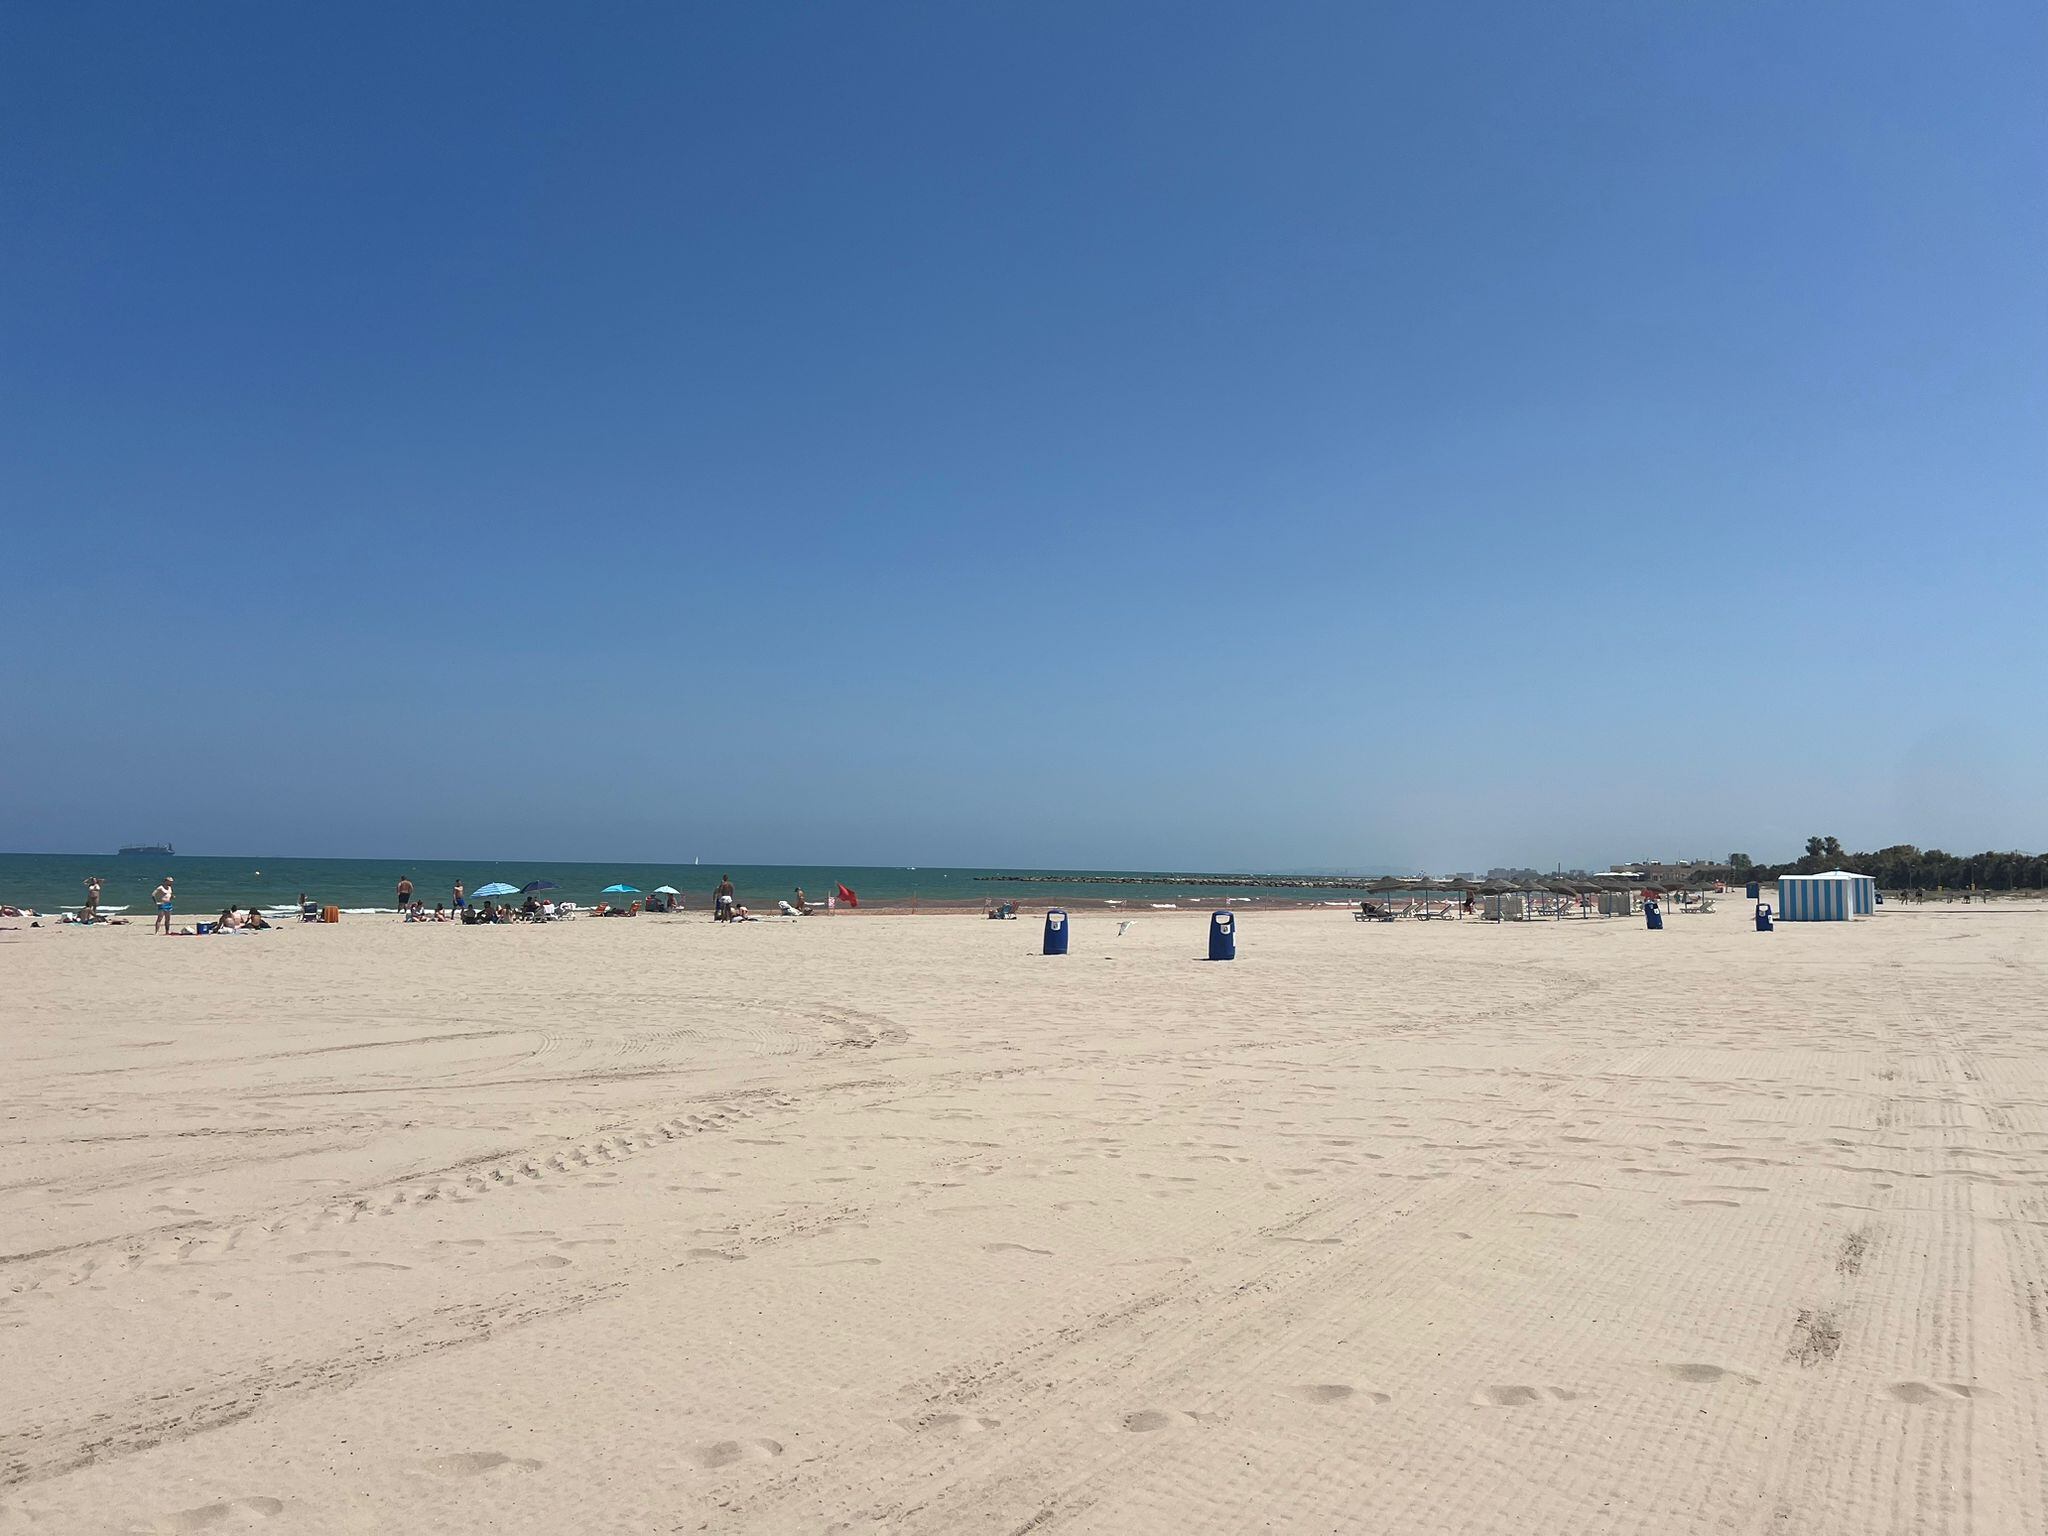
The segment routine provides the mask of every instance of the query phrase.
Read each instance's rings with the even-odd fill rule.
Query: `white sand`
[[[1938,908],[1754,935],[1740,901],[1650,936],[1637,923],[1361,925],[1336,912],[1246,913],[1238,963],[1201,965],[1202,913],[1080,916],[1069,958],[1037,958],[1037,923],[855,916],[721,930],[698,918],[469,931],[366,920],[218,941],[48,929],[0,934],[0,1530],[1186,1532],[2042,1532],[2048,1476],[2048,912]]]

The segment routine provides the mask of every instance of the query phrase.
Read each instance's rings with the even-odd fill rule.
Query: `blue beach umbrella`
[[[473,899],[495,898],[519,893],[518,888],[501,882],[494,882],[481,887],[470,894]]]
[[[521,888],[521,894],[532,894],[543,891],[557,889],[557,883],[550,880],[535,880],[529,882]]]
[[[637,888],[623,884],[615,884],[605,888],[601,894],[609,895],[640,894]]]

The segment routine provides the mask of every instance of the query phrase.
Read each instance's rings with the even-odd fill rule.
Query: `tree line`
[[[1885,889],[2032,890],[2048,888],[2048,854],[1990,851],[1960,856],[1937,849],[1922,850],[1912,845],[1895,845],[1873,852],[1846,852],[1836,837],[1808,837],[1803,855],[1793,862],[1762,866],[1743,853],[1730,855],[1729,866],[1740,879],[1770,880],[1782,875],[1844,870],[1873,877]]]

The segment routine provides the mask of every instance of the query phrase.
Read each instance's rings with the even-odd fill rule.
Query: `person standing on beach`
[[[95,875],[84,880],[87,896],[83,912],[83,919],[89,922],[97,918],[102,889],[102,878]]]
[[[153,893],[153,899],[156,905],[156,918],[153,927],[153,934],[160,931],[168,936],[172,931],[173,897],[173,877],[166,875]]]
[[[730,921],[734,913],[736,902],[736,892],[728,874],[723,876],[714,896],[714,919],[720,921]]]
[[[398,909],[402,912],[410,906],[413,892],[413,883],[409,877],[401,877],[396,888]]]
[[[463,882],[459,879],[454,882],[452,907],[455,912],[459,913],[465,908],[465,887]]]

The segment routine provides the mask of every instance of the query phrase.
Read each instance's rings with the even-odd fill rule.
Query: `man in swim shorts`
[[[172,931],[173,895],[173,877],[166,875],[153,894],[157,913],[152,933],[160,931],[168,936]]]

